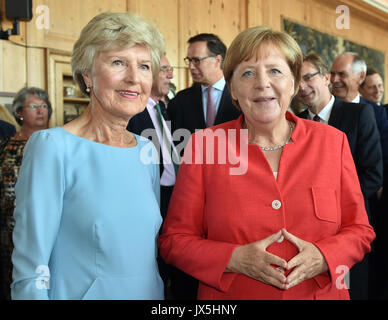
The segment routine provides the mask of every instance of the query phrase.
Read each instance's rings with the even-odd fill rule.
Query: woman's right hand
[[[227,266],[226,272],[232,272],[239,273],[263,282],[281,289],[285,289],[286,285],[286,277],[283,273],[287,266],[287,262],[283,259],[266,251],[266,248],[278,240],[282,237],[281,229],[280,231],[264,239],[245,245],[240,246],[235,249]]]

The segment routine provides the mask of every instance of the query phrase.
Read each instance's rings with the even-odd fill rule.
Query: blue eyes
[[[253,70],[249,70],[242,73],[242,75],[243,78],[248,78],[256,76],[256,72],[252,71]],[[275,68],[273,68],[267,71],[271,75],[279,75],[283,73],[279,70]]]
[[[113,61],[113,64],[117,66],[119,66],[123,65],[123,62],[120,60],[117,60]]]
[[[127,67],[128,65],[129,64],[121,60],[114,60],[112,63],[112,65],[120,67]],[[151,66],[147,64],[140,64],[139,67],[139,69],[146,71],[150,70],[151,68]]]
[[[253,72],[251,71],[247,71],[243,73],[242,76],[245,77],[249,77],[253,75]]]
[[[143,70],[150,70],[150,66],[145,64],[144,64],[139,67]]]

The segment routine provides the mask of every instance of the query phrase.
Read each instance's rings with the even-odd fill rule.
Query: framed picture
[[[0,119],[4,121],[8,122],[12,124],[16,127],[17,130],[19,130],[19,126],[16,121],[13,115],[12,114],[12,106],[13,100],[16,95],[16,93],[6,92],[1,92],[0,90]]]
[[[12,115],[12,106],[13,100],[16,95],[16,93],[6,92],[1,92],[0,90],[0,105],[4,106]]]
[[[385,76],[385,54],[378,50],[370,48],[336,36],[325,33],[319,31],[297,23],[283,17],[283,30],[292,36],[297,42],[301,48],[304,54],[308,54],[314,52],[320,55],[330,70],[333,61],[336,56],[346,51],[356,52],[364,59],[367,65],[377,70],[381,75],[384,80]]]

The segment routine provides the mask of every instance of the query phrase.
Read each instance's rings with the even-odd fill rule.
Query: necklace
[[[264,151],[275,151],[283,148],[283,147],[291,142],[291,137],[293,130],[293,126],[292,126],[290,121],[288,121],[289,126],[290,130],[290,134],[288,138],[283,144],[273,147],[266,147],[258,146]]]
[[[28,140],[28,137],[25,135],[20,131],[19,131],[16,136],[18,136],[16,137],[20,140]]]

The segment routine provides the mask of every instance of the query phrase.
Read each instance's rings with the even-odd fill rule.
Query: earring
[[[22,121],[25,119],[22,117],[18,118]]]
[[[90,85],[88,84],[86,84],[86,89],[84,90],[88,93],[90,93]]]

